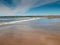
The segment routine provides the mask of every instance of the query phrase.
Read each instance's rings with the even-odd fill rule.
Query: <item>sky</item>
[[[60,0],[0,0],[0,16],[40,16],[53,15],[60,15]]]

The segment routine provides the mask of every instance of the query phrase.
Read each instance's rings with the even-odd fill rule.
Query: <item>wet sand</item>
[[[4,28],[5,31],[0,32],[0,45],[60,45],[60,35],[49,32],[45,31],[41,31],[45,29],[39,29],[30,27],[25,25],[26,26],[23,25],[22,27],[24,28],[22,28],[18,26],[19,27],[14,27],[13,29],[13,27],[5,29]],[[7,30],[8,30],[8,31],[7,32]]]

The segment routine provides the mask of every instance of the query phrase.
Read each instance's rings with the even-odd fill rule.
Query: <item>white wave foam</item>
[[[30,21],[39,19],[41,18],[34,18],[30,19],[24,20],[15,21],[9,22],[1,23],[0,26],[3,25],[11,24],[20,23]]]

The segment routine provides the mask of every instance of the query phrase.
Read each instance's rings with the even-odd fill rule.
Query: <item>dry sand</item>
[[[60,45],[60,35],[56,34],[49,33],[41,31],[38,30],[43,30],[41,29],[37,30],[36,28],[34,32],[34,30],[32,31],[23,31],[20,29],[21,30],[18,29],[16,30],[11,32],[9,31],[1,33],[0,34],[0,45]]]

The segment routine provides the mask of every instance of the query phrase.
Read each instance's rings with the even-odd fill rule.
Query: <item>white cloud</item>
[[[41,6],[46,4],[51,3],[58,1],[59,0],[40,0],[36,2],[33,7],[36,7]]]
[[[21,0],[21,5],[18,9],[19,11],[17,11],[21,13],[19,14],[23,14],[22,15],[26,12],[32,8],[33,8],[44,5],[50,3],[58,1],[59,0]],[[21,10],[19,10],[19,9],[20,9]]]
[[[12,15],[10,16],[17,15],[18,11],[20,13],[18,14],[23,14],[32,8],[33,8],[43,5],[54,2],[59,1],[57,0],[13,0],[14,4],[18,6],[15,7],[15,9],[11,9],[6,6],[2,4],[2,6],[0,6],[0,16],[3,15],[1,16],[7,15],[5,16],[9,16]]]

